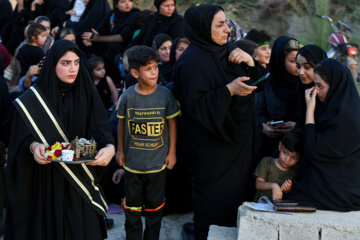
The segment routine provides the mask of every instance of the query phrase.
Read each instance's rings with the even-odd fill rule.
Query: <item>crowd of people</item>
[[[182,16],[176,12],[175,0],[154,0],[155,12],[135,8],[131,0],[113,0],[111,9],[105,0],[79,0],[63,1],[41,0],[18,0],[14,11],[8,0],[2,0],[1,6],[0,80],[0,235],[4,231],[4,239],[106,239],[110,221],[106,217],[109,203],[123,204],[126,219],[123,224],[126,232],[126,239],[159,239],[162,216],[167,214],[193,212],[193,223],[184,224],[182,236],[198,240],[207,239],[209,225],[236,226],[237,209],[244,201],[257,201],[262,195],[274,200],[286,199],[311,203],[321,210],[351,211],[360,209],[360,97],[349,69],[337,60],[329,59],[323,49],[313,44],[302,45],[297,39],[287,36],[279,36],[272,44],[270,34],[264,30],[252,29],[246,34],[235,21],[227,19],[223,8],[219,5],[205,4],[189,7]],[[45,156],[45,151],[57,141],[69,142],[77,136],[97,141],[97,152],[93,161],[80,164],[53,162]],[[142,224],[141,216],[145,216],[145,230]]]

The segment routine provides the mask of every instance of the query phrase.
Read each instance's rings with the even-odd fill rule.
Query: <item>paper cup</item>
[[[72,150],[62,150],[62,161],[73,161],[74,151]]]

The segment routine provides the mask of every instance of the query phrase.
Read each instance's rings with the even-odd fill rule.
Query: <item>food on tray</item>
[[[49,159],[56,160],[61,160],[62,152],[62,150],[66,150],[70,149],[71,145],[70,143],[66,142],[61,142],[63,143],[57,142],[56,143],[46,149],[45,156],[46,157]]]
[[[97,145],[95,140],[93,139],[88,140],[84,138],[80,138],[80,140],[77,136],[71,143],[71,149],[75,151],[75,153],[74,160],[78,159],[82,157],[95,157]]]

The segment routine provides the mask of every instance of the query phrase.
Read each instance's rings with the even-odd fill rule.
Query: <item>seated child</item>
[[[137,79],[138,83],[127,89],[121,98],[118,110],[119,125],[118,130],[118,152],[116,158],[119,165],[125,168],[125,191],[126,197],[123,203],[126,218],[125,223],[126,239],[159,239],[163,209],[165,202],[165,169],[172,169],[176,162],[176,117],[180,112],[179,107],[171,93],[167,88],[157,84],[159,73],[158,65],[159,57],[154,49],[144,46],[136,46],[128,50],[128,61],[131,74]],[[141,218],[143,212],[145,216],[145,230],[143,234]]]
[[[290,191],[292,186],[292,180],[294,179],[296,172],[295,164],[297,164],[303,154],[304,142],[304,136],[299,130],[292,130],[285,135],[279,143],[279,157],[275,159],[270,157],[263,158],[257,167],[254,173],[256,177],[256,187],[257,191],[255,197],[255,202],[262,196],[266,196],[270,199],[275,200],[281,200],[283,196],[283,192],[286,193]]]

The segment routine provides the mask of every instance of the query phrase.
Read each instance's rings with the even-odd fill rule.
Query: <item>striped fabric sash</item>
[[[34,84],[32,87],[13,102],[14,105],[35,139],[44,144],[46,148],[52,145],[57,141],[62,142],[70,142],[63,130],[64,129],[55,112],[51,108],[41,90]],[[74,187],[84,200],[100,214],[105,217],[108,207],[100,189],[95,183],[95,179],[93,171],[84,163],[76,165],[68,165],[62,162],[52,162],[51,164],[59,170],[67,181]]]

